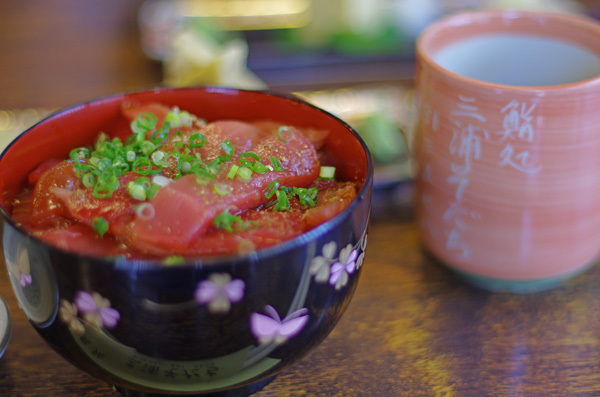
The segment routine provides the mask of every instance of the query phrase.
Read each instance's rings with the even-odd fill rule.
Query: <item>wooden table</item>
[[[420,249],[415,224],[408,210],[393,208],[378,208],[370,228],[369,243],[360,282],[351,305],[329,337],[302,361],[282,373],[256,396],[600,396],[600,268],[596,267],[556,290],[530,295],[493,294],[468,286],[450,272],[430,260]],[[39,0],[26,2],[7,1],[0,4],[0,110],[33,107],[59,107],[111,92],[158,83],[161,79],[158,65],[146,59],[140,49],[134,17],[140,2],[81,0],[73,2]],[[12,340],[0,363],[0,396],[119,396],[110,387],[73,367],[49,348],[37,334],[19,309],[9,284],[6,271],[0,271],[0,295],[8,302],[14,322]]]

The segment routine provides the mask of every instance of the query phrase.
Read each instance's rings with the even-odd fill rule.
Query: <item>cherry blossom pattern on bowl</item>
[[[127,395],[174,394],[196,395],[235,392],[247,395],[260,389],[278,373],[306,355],[332,331],[349,304],[357,285],[365,254],[373,185],[373,168],[370,154],[365,144],[352,128],[330,114],[296,98],[265,92],[244,91],[217,87],[159,89],[111,96],[63,110],[38,123],[15,140],[0,157],[0,216],[3,232],[3,251],[12,287],[21,307],[38,333],[59,353],[82,370],[110,384]],[[11,218],[7,203],[18,191],[29,171],[42,161],[63,152],[69,137],[89,136],[90,142],[99,130],[110,131],[123,100],[163,103],[188,109],[211,119],[228,118],[246,120],[274,117],[285,123],[305,123],[331,131],[325,146],[343,180],[356,181],[359,188],[355,200],[336,217],[297,237],[272,247],[242,255],[191,258],[181,263],[167,265],[161,261],[93,257],[67,251],[43,242],[27,232]]]

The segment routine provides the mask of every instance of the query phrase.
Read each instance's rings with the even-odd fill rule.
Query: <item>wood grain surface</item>
[[[255,396],[600,396],[600,269],[596,267],[566,283],[563,287],[543,293],[519,295],[489,293],[467,285],[452,273],[431,260],[420,248],[414,220],[403,210],[382,207],[377,209],[370,228],[367,251],[360,282],[350,306],[330,336],[308,356],[282,373]],[[146,58],[140,48],[135,17],[141,1],[91,0],[66,1],[40,0],[23,2],[8,0],[0,2],[0,109],[35,107],[61,107],[108,93],[160,83],[160,66]],[[19,309],[5,270],[0,269],[0,295],[8,302],[14,323],[11,342],[0,362],[0,396],[119,396],[111,387],[76,369],[47,346]]]

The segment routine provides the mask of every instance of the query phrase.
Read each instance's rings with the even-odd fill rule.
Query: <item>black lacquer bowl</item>
[[[3,250],[11,282],[21,307],[39,334],[60,354],[82,370],[113,385],[127,395],[200,395],[205,394],[246,395],[261,388],[277,373],[308,353],[329,334],[348,305],[356,287],[365,253],[372,195],[373,169],[370,155],[363,141],[348,125],[330,114],[298,99],[267,92],[246,91],[214,87],[179,89],[159,88],[147,91],[115,95],[74,106],[52,115],[26,131],[13,141],[0,157],[0,179]],[[208,119],[272,119],[291,124],[329,129],[330,133],[324,147],[333,158],[338,177],[358,182],[360,188],[356,199],[338,216],[299,237],[270,248],[243,255],[200,258],[173,267],[160,262],[89,257],[55,248],[30,235],[10,217],[11,204],[25,183],[28,173],[44,160],[53,157],[66,158],[71,148],[91,144],[99,131],[111,132],[120,121],[120,105],[124,100],[161,103],[182,108]]]

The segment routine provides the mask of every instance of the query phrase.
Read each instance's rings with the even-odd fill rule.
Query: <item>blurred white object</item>
[[[302,27],[309,23],[314,13],[312,0],[147,0],[142,5],[139,11],[138,20],[143,50],[149,58],[162,61],[168,54],[172,41],[179,30],[184,26],[200,20],[209,21],[220,29],[229,31],[246,30],[282,29]]]
[[[192,30],[185,30],[176,34],[172,40],[168,56],[163,60],[164,81],[168,86],[179,87],[197,85],[217,85],[248,89],[263,89],[267,86],[247,68],[248,45],[244,40],[234,39],[221,45],[207,36]]]

